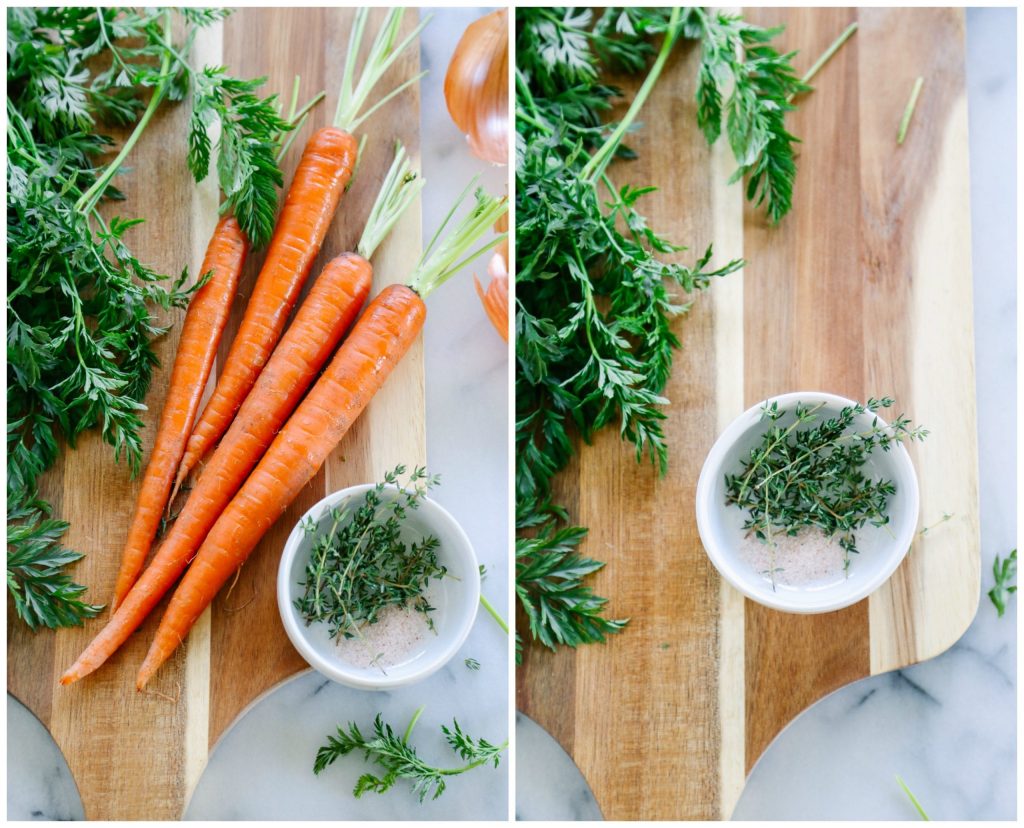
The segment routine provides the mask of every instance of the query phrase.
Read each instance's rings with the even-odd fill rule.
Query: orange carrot
[[[129,592],[112,619],[60,679],[65,685],[84,677],[102,665],[131,634],[181,574],[222,511],[244,481],[355,318],[369,293],[372,277],[371,265],[357,254],[344,254],[331,261],[315,284],[222,441],[207,464],[154,560]]]
[[[371,288],[372,272],[368,259],[422,188],[423,182],[411,169],[401,145],[368,218],[356,253],[347,253],[334,259],[325,267],[207,465],[153,562],[128,594],[118,612],[61,678],[66,685],[91,673],[106,661],[139,625],[184,570],[212,526],[261,457],[358,314]]]
[[[327,126],[313,134],[301,158],[239,329],[226,359],[215,389],[192,433],[175,484],[180,485],[187,475],[227,429],[269,358],[311,269],[338,204],[351,176],[357,155],[357,141],[351,134]]]
[[[213,393],[190,438],[176,479],[177,488],[227,429],[270,356],[298,296],[357,163],[359,144],[353,136],[356,127],[382,104],[417,79],[419,75],[400,85],[365,113],[359,114],[373,87],[403,49],[419,34],[423,22],[401,44],[395,45],[403,11],[391,10],[372,44],[365,69],[355,84],[355,63],[368,13],[360,8],[353,24],[334,124],[316,131],[305,147],[244,316]]]
[[[215,523],[177,589],[162,620],[154,642],[139,673],[137,685],[140,690],[159,666],[169,657],[222,586],[247,557],[265,533],[312,478],[418,335],[425,315],[425,305],[416,293],[403,285],[391,285],[373,300],[320,379],[296,410],[246,482]]]
[[[183,640],[195,622],[230,576],[240,567],[272,524],[279,518],[306,484],[310,481],[420,333],[426,312],[423,298],[474,257],[501,240],[501,236],[469,255],[464,255],[506,208],[505,200],[495,200],[478,192],[476,207],[449,238],[440,244],[434,256],[427,255],[454,212],[448,215],[407,285],[389,285],[372,301],[327,368],[268,449],[265,455],[213,526],[171,600],[136,681],[140,690]]]
[[[237,221],[231,216],[220,220],[211,238],[200,273],[211,275],[207,283],[195,293],[188,307],[153,450],[142,480],[116,583],[113,604],[115,610],[136,580],[158,529],[179,462],[183,454],[228,316],[248,249],[248,243]]]

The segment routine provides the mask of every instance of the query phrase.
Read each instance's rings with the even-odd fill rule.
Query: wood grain
[[[326,494],[345,486],[377,479],[397,462],[425,463],[422,343],[418,341],[319,474],[255,550],[230,594],[221,594],[151,684],[152,692],[135,693],[134,678],[168,599],[105,666],[87,679],[64,689],[55,679],[95,634],[105,617],[82,628],[30,635],[14,624],[8,642],[8,688],[46,723],[68,761],[90,819],[178,819],[215,740],[251,700],[306,666],[287,640],[279,620],[275,594],[278,554],[298,516]],[[192,56],[195,63],[227,64],[238,77],[272,76],[266,88],[288,99],[296,73],[302,76],[302,102],[324,88],[328,98],[315,110],[282,168],[289,182],[306,136],[332,119],[354,10],[324,9],[243,9],[201,37]],[[187,107],[167,106],[160,110],[131,158],[134,170],[160,170],[160,186],[141,173],[123,177],[130,213],[147,217],[146,225],[132,231],[132,244],[140,258],[163,272],[177,273],[186,262],[197,267],[216,219],[217,196],[214,178],[196,188],[185,166]],[[68,544],[87,553],[73,575],[91,587],[90,599],[103,601],[111,592],[138,485],[92,432],[49,473],[44,483],[58,514],[71,521]],[[419,95],[413,87],[392,100],[365,124],[370,141],[312,272],[311,281],[329,258],[354,247],[384,171],[392,160],[394,140],[401,139],[418,167]],[[417,202],[375,256],[374,290],[408,275],[420,254],[420,214]],[[177,342],[178,324],[157,345],[161,363],[149,394],[144,445],[148,457]],[[219,365],[237,328],[262,257],[254,254],[247,265],[219,357]],[[379,88],[386,91],[418,71],[418,50],[412,49],[397,60]],[[367,32],[375,31],[386,11],[372,12]],[[411,11],[402,23],[403,32],[412,31],[417,15]]]
[[[678,51],[643,112],[644,128],[630,139],[641,159],[612,170],[616,184],[660,184],[643,208],[652,225],[699,249],[713,240],[719,258],[745,257],[748,266],[708,291],[678,328],[684,348],[667,391],[671,471],[661,480],[610,432],[585,449],[558,483],[572,518],[591,528],[583,553],[609,563],[593,582],[615,617],[631,616],[631,625],[607,644],[551,654],[529,647],[519,677],[519,707],[553,733],[581,767],[607,819],[718,818],[730,815],[749,769],[780,730],[811,703],[846,683],[934,656],[955,642],[975,614],[979,585],[976,452],[962,12],[950,9],[754,9],[744,15],[760,25],[786,24],[780,47],[799,50],[797,68],[808,66],[853,19],[861,29],[820,73],[787,124],[801,139],[793,212],[778,226],[768,226],[761,212],[741,203],[740,188],[725,186],[732,162],[723,146],[709,152],[693,121],[694,51]],[[895,577],[869,599],[844,611],[809,617],[775,612],[739,597],[710,568],[696,532],[692,498],[700,466],[715,437],[741,410],[770,395],[806,388],[860,398],[889,394],[933,435],[912,454],[921,484],[923,523],[955,511],[956,517],[916,543]],[[896,132],[914,77],[927,79],[906,143],[897,148]],[[637,83],[622,81],[628,96]]]

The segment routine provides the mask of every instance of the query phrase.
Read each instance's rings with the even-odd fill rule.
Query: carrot
[[[475,208],[433,254],[429,255],[442,230],[435,236],[407,284],[388,286],[372,301],[322,375],[273,442],[265,455],[213,526],[171,600],[136,681],[140,690],[183,640],[195,622],[230,576],[241,566],[266,532],[311,480],[418,336],[427,312],[422,299],[473,258],[500,241],[500,236],[467,256],[466,252],[507,208],[505,199],[497,200],[477,192]],[[450,221],[454,208],[440,228]]]
[[[355,63],[367,17],[367,9],[359,9],[353,25],[334,124],[316,131],[305,147],[239,329],[227,357],[215,389],[191,435],[176,479],[176,489],[228,428],[232,420],[271,355],[307,277],[357,163],[359,145],[352,133],[370,114],[420,76],[403,83],[360,116],[369,93],[404,48],[418,35],[426,20],[396,47],[395,42],[404,10],[391,10],[371,47],[366,67],[353,87]]]
[[[149,466],[143,480],[116,582],[112,608],[114,612],[136,580],[158,530],[161,514],[177,494],[178,484],[168,493],[192,430],[200,402],[230,310],[249,245],[244,233],[235,219],[223,218],[217,225],[208,247],[202,273],[210,273],[215,283],[199,292],[188,311],[165,406]],[[301,129],[310,110],[324,97],[322,91],[297,112],[300,77],[295,77],[289,122],[296,129]],[[289,130],[284,130],[279,137],[278,161],[286,153],[290,142],[286,140]],[[217,255],[224,259],[225,267],[214,267]],[[235,255],[239,245],[244,246],[239,255]]]
[[[119,611],[59,680],[66,685],[87,675],[104,663],[140,624],[184,570],[209,530],[260,458],[354,320],[371,290],[372,270],[368,261],[381,241],[422,188],[423,180],[413,173],[401,145],[367,221],[357,253],[346,253],[332,260],[323,271],[239,411],[231,427],[205,467],[171,531],[149,567],[128,594]]]
[[[113,606],[115,610],[138,576],[157,531],[174,477],[185,448],[227,319],[248,249],[248,242],[237,221],[231,216],[220,220],[210,240],[200,273],[211,274],[209,280],[195,293],[188,307],[153,450],[143,477],[116,582]]]

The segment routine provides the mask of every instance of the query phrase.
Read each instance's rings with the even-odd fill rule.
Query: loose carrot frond
[[[418,195],[425,184],[424,179],[412,167],[401,142],[396,142],[395,158],[385,178],[378,195],[367,219],[361,239],[356,247],[358,254],[369,260],[380,243],[387,235],[407,208]]]
[[[425,249],[407,285],[424,298],[471,261],[506,238],[508,233],[498,234],[479,248],[467,253],[507,210],[507,197],[495,197],[488,194],[481,188],[476,189],[473,209],[442,239],[442,235],[477,180],[475,176],[455,203]]]
[[[350,34],[349,44],[334,122],[334,126],[351,133],[374,112],[392,98],[424,76],[424,71],[405,81],[382,98],[368,110],[360,114],[367,101],[372,90],[401,53],[414,41],[430,20],[430,16],[425,17],[407,37],[396,45],[399,30],[405,9],[396,8],[389,11],[372,45],[365,64],[357,81],[355,77],[356,62],[368,16],[368,10],[364,7],[358,10]]]

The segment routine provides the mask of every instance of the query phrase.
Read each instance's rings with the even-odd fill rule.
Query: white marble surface
[[[893,778],[901,775],[933,819],[1008,820],[1016,818],[1017,601],[1001,620],[984,594],[976,619],[962,640],[940,657],[909,669],[862,681],[836,692],[807,711],[779,736],[754,768],[735,813],[735,819],[916,819],[916,813]],[[967,13],[974,306],[979,442],[983,593],[991,586],[991,560],[1017,546],[1016,403],[1016,152],[1015,13],[1013,9],[969,9]],[[519,728],[518,767],[531,766],[531,779],[565,778],[565,755],[550,737],[537,737],[532,728]],[[562,818],[565,802],[587,803],[579,789],[564,781],[558,810],[544,802],[517,773],[517,811],[529,818]],[[572,818],[593,818],[593,811],[578,809]]]
[[[449,792],[436,801],[420,807],[404,781],[383,797],[368,793],[358,802],[350,795],[355,778],[364,768],[362,757],[348,756],[315,778],[311,770],[316,751],[336,725],[357,720],[365,734],[378,710],[396,727],[403,729],[416,706],[428,705],[413,735],[422,755],[448,767],[460,764],[440,738],[439,725],[456,717],[467,732],[499,743],[508,737],[512,721],[509,711],[508,638],[482,610],[470,637],[448,667],[421,684],[388,693],[361,693],[324,681],[314,672],[298,677],[264,696],[225,736],[217,746],[186,814],[191,819],[504,819],[508,814],[508,753],[497,770],[487,767],[451,780]],[[468,272],[455,277],[429,298],[425,331],[428,457],[430,471],[442,474],[442,486],[431,494],[463,525],[488,573],[482,589],[501,614],[508,618],[508,378],[506,346],[485,317]],[[422,40],[422,66],[431,71],[422,83],[422,169],[427,182],[423,198],[423,236],[428,240],[456,197],[476,172],[483,172],[480,184],[495,194],[506,190],[507,170],[488,166],[471,155],[448,115],[441,90],[447,63],[465,26],[483,12],[482,8],[438,9]],[[36,718],[8,696],[7,816],[11,819],[81,819],[81,804],[58,750]],[[469,656],[482,663],[479,671],[470,671],[462,661]],[[486,258],[470,270],[483,275]]]

